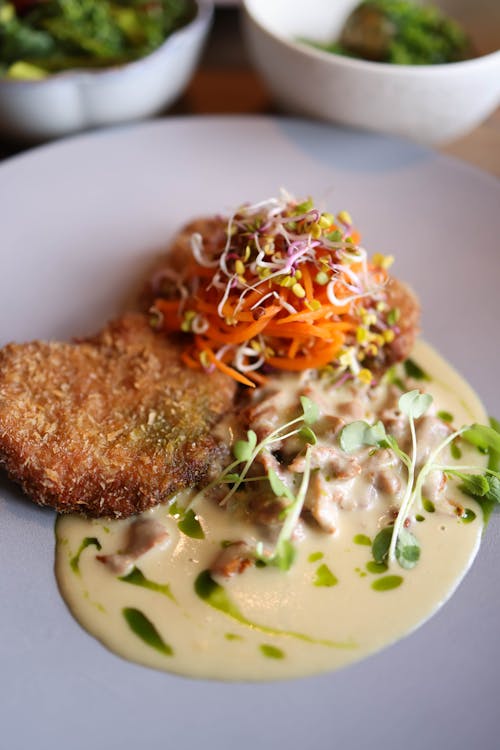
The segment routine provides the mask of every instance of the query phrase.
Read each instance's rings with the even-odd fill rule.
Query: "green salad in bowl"
[[[315,44],[318,48],[335,53],[373,61],[397,64],[416,65],[440,64],[461,61],[473,56],[473,49],[469,38],[462,26],[434,5],[421,5],[409,0],[363,0],[348,17],[338,38],[330,43]]]
[[[143,57],[158,48],[171,33],[189,23],[196,16],[196,4],[191,0],[0,0],[0,76],[21,79],[35,79],[70,69],[104,68],[121,64]]]

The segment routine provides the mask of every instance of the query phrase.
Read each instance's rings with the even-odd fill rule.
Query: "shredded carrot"
[[[246,375],[250,380],[255,381],[256,384],[261,386],[266,384],[267,382],[267,378],[259,373],[255,371],[251,371],[246,373]]]
[[[181,355],[181,360],[189,367],[193,369],[199,369],[200,365],[199,360],[198,362],[190,356],[189,352],[188,351],[184,351]]]
[[[280,325],[297,322],[308,322],[320,319],[332,314],[336,313],[336,307],[330,304],[325,305],[321,305],[321,307],[316,310],[308,310],[288,315],[277,320],[275,324]]]
[[[211,363],[218,369],[222,372],[228,375],[244,385],[255,388],[255,384],[236,370],[230,367],[217,358],[215,354],[209,349],[203,349]]]
[[[218,329],[209,324],[207,334],[213,338],[213,340],[219,343],[236,344],[241,344],[257,336],[268,324],[269,320],[275,316],[281,309],[278,305],[268,309],[264,315],[258,320],[249,325],[243,329],[238,329],[235,327],[232,331],[230,327],[220,323]]]
[[[297,323],[280,326],[269,323],[266,328],[266,332],[271,336],[300,337],[304,340],[310,337],[325,339],[330,339],[335,328],[335,323],[327,323],[322,326],[318,325],[313,325],[306,323]]]
[[[248,309],[252,307],[257,303],[262,300],[262,297],[265,296],[262,290],[255,290],[252,292],[244,296],[241,306],[244,309]]]
[[[179,300],[169,300],[160,298],[155,301],[155,306],[159,311],[164,312],[177,312],[179,308],[180,302]]]
[[[309,271],[309,264],[305,263],[301,268],[302,276],[302,281],[306,294],[306,298],[311,302],[314,298],[314,293],[312,280]]]
[[[294,358],[284,357],[269,357],[267,361],[272,366],[278,369],[297,371],[322,367],[330,363],[338,353],[343,341],[337,341],[329,346],[312,354]]]
[[[269,211],[265,203],[237,211],[228,238],[215,253],[210,242],[209,264],[203,265],[198,253],[203,253],[203,244],[183,268],[176,283],[180,291],[178,300],[158,298],[153,305],[163,318],[159,325],[165,332],[186,331],[194,334],[188,341],[182,359],[190,368],[201,368],[208,363],[250,388],[267,380],[257,369],[263,363],[276,369],[296,371],[338,363],[341,348],[352,347],[356,356],[363,343],[380,339],[380,317],[376,303],[384,298],[371,296],[371,289],[382,289],[387,279],[384,263],[369,264],[364,249],[359,247],[360,235],[340,213],[334,222],[330,215],[283,198],[277,213],[275,201]],[[341,240],[328,238],[330,232],[337,232]],[[218,257],[219,263],[215,267],[211,262]]]
[[[292,341],[288,350],[288,358],[290,359],[294,359],[299,349],[301,343],[301,339],[298,337],[294,337]]]

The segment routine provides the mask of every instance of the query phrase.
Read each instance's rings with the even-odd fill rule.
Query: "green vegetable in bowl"
[[[142,57],[157,48],[171,33],[189,22],[195,15],[195,0],[10,0],[0,0],[0,75],[19,78],[39,78],[48,74],[74,68],[100,68],[120,64]]]
[[[398,64],[421,65],[448,63],[463,60],[472,56],[472,48],[467,35],[458,23],[446,16],[437,8],[431,5],[418,5],[408,0],[364,0],[348,17],[338,41],[331,44],[314,44],[318,47],[332,52],[374,61]]]

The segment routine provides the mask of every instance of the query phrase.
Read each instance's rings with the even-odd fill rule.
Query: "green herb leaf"
[[[275,495],[279,497],[286,497],[293,500],[293,495],[289,489],[284,483],[273,469],[268,469],[268,477],[271,488]]]
[[[456,471],[451,472],[447,472],[461,479],[462,483],[459,487],[465,494],[472,496],[481,507],[482,510],[484,523],[487,524],[493,511],[500,503],[500,479],[497,474],[489,475],[469,475]]]
[[[388,437],[383,424],[380,420],[376,424],[371,425],[361,419],[350,423],[343,428],[340,434],[340,443],[341,447],[345,452],[349,453],[359,449],[365,446],[385,446]]]
[[[225,475],[221,481],[225,483],[231,484],[236,482],[240,480],[240,475],[235,473],[229,473]]]
[[[429,394],[423,394],[416,390],[412,390],[402,395],[399,399],[398,405],[401,412],[408,416],[410,418],[416,419],[422,416],[427,411],[433,400],[432,396]]]
[[[299,518],[303,507],[309,483],[311,470],[311,457],[310,446],[307,446],[305,457],[305,464],[300,487],[296,496],[290,492],[291,504],[284,509],[284,515],[285,519],[277,540],[273,554],[268,560],[269,564],[277,565],[281,570],[288,570],[294,562],[296,552],[291,540],[294,529]],[[261,545],[257,544],[257,551],[261,550]]]
[[[289,539],[283,539],[277,546],[276,550],[269,562],[270,564],[275,566],[284,571],[286,571],[290,569],[296,557],[296,550],[292,543]]]
[[[490,488],[489,482],[486,476],[482,475],[469,475],[458,472],[455,474],[463,481],[459,488],[465,492],[465,493],[474,497],[482,497],[486,495]]]
[[[403,527],[399,533],[395,549],[395,556],[400,566],[406,569],[410,569],[414,567],[420,558],[420,546],[418,541],[412,533]],[[375,538],[372,545],[372,552],[375,563],[382,564],[387,560],[394,530],[393,526],[389,526],[382,529]]]
[[[240,440],[236,441],[233,447],[233,453],[236,459],[242,462],[250,459],[257,444],[257,434],[252,430],[247,431],[247,440]]]
[[[400,566],[406,569],[411,569],[416,565],[420,557],[420,544],[414,535],[406,528],[402,528],[399,534],[395,552],[396,552],[396,557]]]
[[[483,496],[497,503],[500,503],[500,480],[498,476],[485,474],[464,474],[458,471],[449,472],[463,481],[459,488],[469,495],[480,501]]]
[[[485,496],[486,499],[493,501],[498,504],[500,504],[500,479],[495,476],[489,476],[489,489]]]
[[[372,546],[372,551],[373,557],[376,563],[383,563],[387,558],[393,533],[393,526],[386,526],[374,538]]]
[[[365,422],[360,420],[352,422],[345,426],[340,433],[340,446],[345,452],[349,453],[359,449],[365,445],[365,435],[370,426]]]
[[[311,425],[315,423],[319,419],[320,415],[320,411],[318,405],[305,396],[301,396],[300,399],[303,411],[303,420],[307,425]]]
[[[403,452],[399,447],[397,440],[391,435],[387,434],[385,440],[381,443],[381,447],[390,448],[403,460],[405,461],[405,465],[408,465],[405,459],[410,460],[406,453]]]
[[[473,424],[469,429],[462,433],[462,438],[471,444],[479,448],[500,454],[500,433],[492,427],[485,425]]]
[[[488,469],[495,471],[500,471],[500,451],[490,448],[489,452],[489,456]],[[500,435],[500,422],[493,417],[490,417],[489,422],[492,429]]]
[[[308,426],[304,425],[299,431],[298,436],[305,442],[314,446],[317,442],[317,438],[314,432]]]

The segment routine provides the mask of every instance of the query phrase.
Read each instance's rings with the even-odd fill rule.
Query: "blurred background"
[[[260,115],[282,114],[283,110],[269,88],[269,84],[255,66],[242,30],[242,3],[238,0],[217,0],[202,53],[184,90],[172,103],[161,109],[157,116],[229,114]],[[500,108],[499,107],[467,135],[436,146],[440,152],[456,156],[500,177]],[[0,134],[0,159],[19,153],[35,143],[28,140]],[[491,28],[484,24],[485,34],[491,33]],[[475,1],[467,0],[468,4],[477,8]],[[2,116],[2,100],[0,96],[0,121]],[[468,107],[466,99],[463,106]]]

